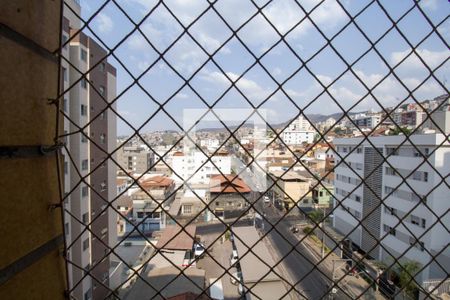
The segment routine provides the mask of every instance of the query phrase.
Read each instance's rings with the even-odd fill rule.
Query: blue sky
[[[282,82],[285,93],[301,108],[307,106],[305,113],[331,114],[340,110],[327,94],[321,96],[311,105],[307,105],[324,89],[311,73],[323,84],[327,85],[348,68],[334,51],[333,47],[350,65],[371,46],[353,23],[348,27],[327,46],[299,72],[286,81],[302,64],[283,41],[263,57],[260,62],[271,75],[273,80],[258,63],[238,80],[236,85],[254,105],[261,104]],[[255,60],[236,37],[232,37],[213,57],[215,62],[210,61],[188,82],[198,95],[187,86],[178,92],[164,107],[182,126],[183,108],[206,108],[198,96],[208,103],[214,103],[217,99]],[[328,91],[344,109],[348,109],[368,92],[357,78],[370,88],[377,84],[389,71],[387,63],[392,67],[410,52],[412,48],[395,28],[375,46],[386,62],[372,49],[335,83],[328,87]],[[163,103],[185,83],[158,55],[139,32],[135,32],[113,52],[133,76],[138,76],[156,61],[155,65],[138,80],[156,102]],[[136,24],[142,21],[140,29],[156,49],[163,52],[184,30],[160,2],[153,0],[116,0]],[[355,21],[371,41],[375,42],[392,24],[382,9],[395,21],[413,5],[413,0],[387,0],[374,3],[360,15],[359,11],[372,1],[362,0],[340,0],[342,4],[351,16],[359,14]],[[390,75],[373,90],[373,95],[382,105],[391,106],[408,97],[409,92],[399,83],[397,76],[408,89],[415,89],[430,73],[414,52],[410,57],[395,69],[396,76]],[[91,29],[111,50],[135,27],[111,0],[91,21]],[[232,30],[210,8],[188,31],[210,55],[232,36]],[[209,57],[186,33],[173,48],[164,53],[164,57],[180,75],[188,80]],[[117,100],[118,111],[136,128],[140,126],[158,109],[158,105],[136,84]],[[238,36],[248,49],[258,57],[279,40],[279,36],[262,15],[258,15],[238,32]],[[307,60],[328,42],[310,21],[306,19],[286,35],[285,40],[301,59]],[[417,54],[433,69],[445,62],[433,75],[448,88],[450,64],[447,45],[434,33],[416,48]],[[273,0],[262,11],[280,33],[285,34],[306,15],[293,0]],[[326,0],[309,15],[326,37],[330,38],[349,22],[349,18],[335,0]],[[237,28],[258,10],[252,2],[240,0],[218,0],[214,7],[233,30]],[[414,47],[433,29],[416,7],[396,25]],[[267,121],[272,124],[283,122],[295,116],[299,112],[283,92],[277,91],[261,108],[266,109]],[[184,25],[188,25],[208,7],[208,2],[199,0],[173,0],[164,2]],[[446,0],[422,0],[420,6],[433,24],[439,24],[448,16],[450,3]],[[432,76],[412,94],[419,100],[433,98],[446,92]],[[215,107],[220,108],[252,108],[236,89],[232,88]],[[161,110],[141,131],[179,129]],[[121,93],[133,82],[132,78],[113,56],[108,59],[117,69],[117,93]],[[82,0],[82,15],[85,20],[91,17],[105,1]],[[381,110],[370,94],[352,110],[357,111],[370,109]],[[448,44],[450,34],[450,21],[446,19],[437,30]],[[307,12],[311,10],[320,0],[303,0],[299,2]],[[118,134],[128,134],[133,130],[118,119]],[[264,6],[267,1],[254,1],[259,7]],[[142,20],[152,8],[154,13]],[[225,77],[216,64],[225,72]]]

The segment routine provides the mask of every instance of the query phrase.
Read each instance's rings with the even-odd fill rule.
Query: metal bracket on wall
[[[0,159],[15,158],[24,158],[40,156],[48,156],[54,153],[63,147],[63,143],[59,143],[55,145],[45,145],[23,146],[0,146]]]
[[[23,46],[44,58],[54,63],[58,63],[58,57],[47,49],[41,46],[32,40],[4,24],[0,22],[0,35],[5,37]]]
[[[64,240],[62,235],[58,235],[58,236],[47,242],[36,249],[25,255],[9,265],[4,268],[0,270],[0,286],[22,271],[41,259],[43,257],[56,249],[62,245]]]

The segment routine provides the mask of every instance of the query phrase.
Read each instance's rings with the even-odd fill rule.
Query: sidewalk
[[[336,268],[334,275],[337,281],[339,281],[338,285],[350,295],[354,298],[358,298],[358,296],[363,295],[363,299],[385,299],[379,292],[375,292],[365,280],[359,276],[347,275],[343,268],[337,268],[340,264],[336,263]],[[333,276],[332,271],[333,273],[333,261],[341,258],[333,252],[329,254],[325,252],[326,258],[321,259],[321,244],[315,241],[310,237],[308,237],[303,240],[303,242],[306,248],[310,250],[311,254],[316,258],[320,266],[327,271]],[[300,239],[304,238],[304,234],[301,233],[296,236]],[[344,279],[342,277],[345,275]]]

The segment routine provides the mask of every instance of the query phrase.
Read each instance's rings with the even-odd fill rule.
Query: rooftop
[[[211,176],[210,185],[210,192],[215,193],[247,193],[251,192],[250,187],[239,177],[235,175],[215,175]]]
[[[174,183],[174,180],[170,179],[169,177],[163,176],[153,176],[153,177],[143,180],[140,184],[142,188],[164,187],[168,187]]]
[[[181,227],[177,225],[172,226],[167,226],[162,233],[161,236],[156,245],[157,248],[172,250],[191,250],[193,246],[194,240],[196,233],[196,225],[189,225],[186,227],[184,232]]]

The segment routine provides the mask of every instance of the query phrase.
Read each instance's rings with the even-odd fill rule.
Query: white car
[[[266,203],[270,203],[270,200],[268,196],[264,196],[263,200],[265,204]]]
[[[203,244],[199,243],[194,243],[193,250],[195,258],[199,258],[203,257],[203,256],[205,252],[205,246]]]

